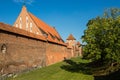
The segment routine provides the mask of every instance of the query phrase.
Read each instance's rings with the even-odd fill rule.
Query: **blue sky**
[[[96,17],[97,16],[102,16],[103,13],[105,9],[115,7],[120,8],[120,0],[26,0],[27,2],[26,6],[27,6],[28,11],[30,12],[45,22],[51,26],[54,26],[58,31],[63,39],[64,39],[65,41],[69,34],[73,34],[76,39],[81,42],[81,39],[80,39],[83,34],[84,30],[86,29],[86,25],[88,21],[89,20]],[[15,21],[21,10],[23,3],[22,4],[21,0],[0,0],[0,22],[3,22],[12,25]]]

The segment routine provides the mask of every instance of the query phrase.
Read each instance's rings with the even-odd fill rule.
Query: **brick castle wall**
[[[0,57],[1,72],[5,72],[5,73],[17,71],[22,70],[29,68],[41,66],[45,66],[46,65],[45,61],[46,59],[45,60],[46,56],[45,54],[46,50],[46,47],[45,42],[40,41],[28,38],[29,37],[25,37],[15,34],[3,31],[0,31],[0,46],[1,48],[4,43],[6,45],[7,49],[6,53],[2,53],[0,50],[0,55],[1,59]]]
[[[38,67],[43,67],[48,65],[53,64],[60,61],[64,60],[64,58],[70,58],[71,56],[71,49],[69,49],[65,46],[52,43],[45,41],[41,41],[37,39],[32,38],[25,36],[10,32],[4,30],[0,30],[0,72],[1,74],[5,74],[17,72],[28,69]],[[2,47],[4,44],[6,48],[6,52],[4,54],[2,51]]]
[[[59,45],[51,44],[52,43],[47,43],[46,46],[46,57],[47,63],[46,61],[47,65],[53,64],[57,62],[59,62],[63,60],[65,59],[63,58],[69,58],[69,55],[72,55],[68,52],[70,52],[69,48],[68,50],[67,47]]]

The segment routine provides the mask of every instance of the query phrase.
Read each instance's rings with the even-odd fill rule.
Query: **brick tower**
[[[72,34],[71,33],[68,37],[66,42],[71,49],[73,46],[75,46],[76,42],[76,40]]]
[[[74,53],[76,44],[76,40],[72,34],[70,34],[67,39],[66,42],[67,43],[69,48],[71,48],[72,58],[74,55]]]

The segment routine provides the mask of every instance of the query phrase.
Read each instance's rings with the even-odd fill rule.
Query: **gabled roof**
[[[41,36],[45,37],[46,41],[57,44],[62,45],[66,45],[60,36],[56,29],[48,25],[38,18],[31,13],[27,11],[27,9],[25,5],[24,7],[23,5],[22,10],[19,16],[21,15],[23,18],[21,19],[26,19],[25,16],[25,15],[29,16],[30,20],[32,20],[32,21],[35,25],[34,29],[36,26],[36,30],[39,32],[40,31]],[[25,25],[26,25],[25,23],[22,27]],[[25,30],[27,29],[22,29]],[[37,32],[32,32],[35,33]]]
[[[44,32],[47,36],[48,41],[54,42],[57,43],[64,43],[58,32],[55,30],[56,29],[48,25],[38,18],[29,12],[30,13],[28,13],[34,22],[40,30],[44,31]]]
[[[71,33],[67,39],[68,40],[76,40],[73,36]]]

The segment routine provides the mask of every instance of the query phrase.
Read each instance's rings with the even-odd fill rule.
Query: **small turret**
[[[71,33],[68,37],[66,42],[71,49],[73,46],[75,46],[76,42],[76,40],[72,34]]]

